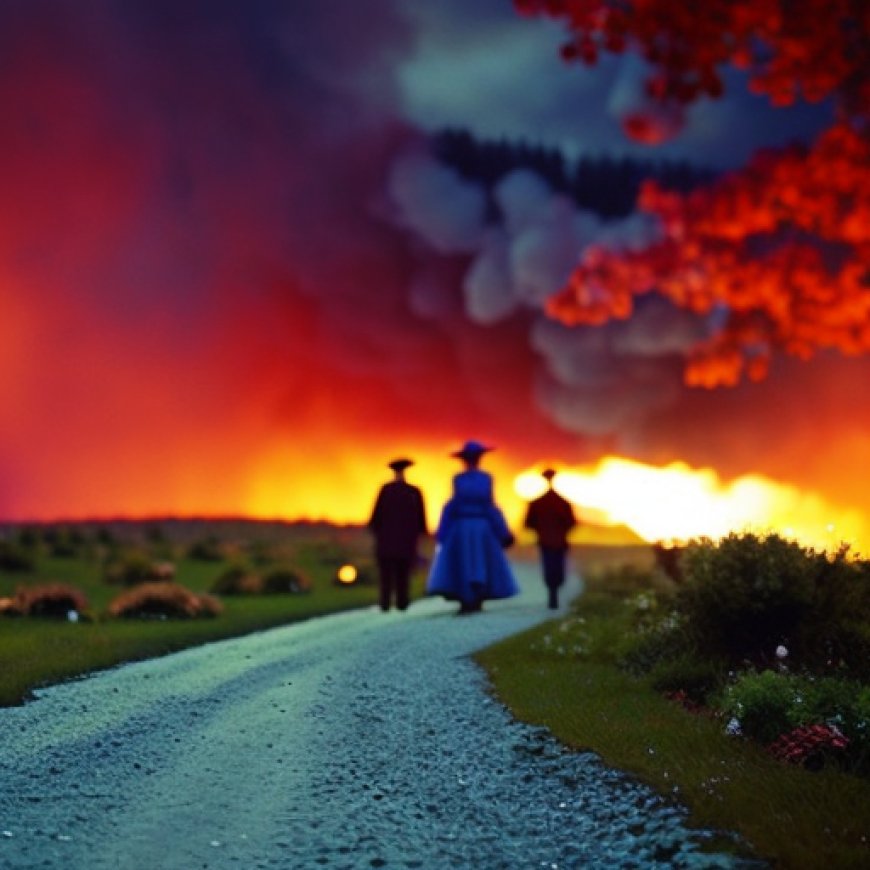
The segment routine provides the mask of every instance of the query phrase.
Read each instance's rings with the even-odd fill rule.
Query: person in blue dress
[[[427,585],[427,593],[460,602],[459,616],[480,611],[484,600],[505,598],[518,594],[519,588],[504,553],[515,541],[501,510],[494,501],[492,476],[479,468],[483,455],[493,449],[475,441],[467,441],[461,449],[451,454],[461,460],[466,468],[452,479],[452,495],[443,507],[435,536],[437,546]]]

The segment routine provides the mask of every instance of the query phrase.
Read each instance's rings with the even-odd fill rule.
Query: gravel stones
[[[414,603],[408,612],[383,614],[375,608],[318,619],[121,668],[39,692],[36,702],[0,712],[4,744],[0,767],[0,866],[138,870],[206,868],[512,868],[711,868],[740,866],[734,858],[702,852],[710,833],[686,829],[684,811],[623,774],[604,767],[593,754],[569,752],[543,730],[516,722],[505,708],[488,695],[484,676],[468,654],[552,615],[545,610],[545,590],[535,569],[518,569],[525,593],[514,599],[488,604],[482,615],[455,620],[452,606],[430,599]]]

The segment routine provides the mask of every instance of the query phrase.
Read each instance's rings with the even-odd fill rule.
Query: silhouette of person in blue
[[[548,484],[548,489],[544,494],[530,502],[524,522],[524,527],[532,530],[536,533],[541,559],[543,578],[548,590],[548,608],[553,609],[558,608],[558,591],[565,581],[565,565],[568,548],[568,532],[578,524],[570,502],[554,490],[552,482],[557,473],[552,469],[548,468],[541,472]]]
[[[482,457],[493,448],[472,440],[466,442],[461,449],[451,454],[463,462],[464,470],[453,477],[452,495],[444,505],[435,535],[437,546],[427,585],[427,593],[460,602],[458,616],[479,612],[484,600],[506,598],[518,594],[519,588],[503,551],[514,543],[514,538],[501,511],[494,502],[492,475],[479,468]]]
[[[401,611],[406,610],[409,604],[410,577],[418,559],[418,540],[428,533],[423,495],[420,489],[405,481],[405,470],[415,463],[408,458],[399,458],[389,462],[388,467],[393,470],[393,480],[383,485],[379,490],[368,525],[375,538],[375,555],[378,568],[379,586],[379,603],[382,611],[389,611],[392,603]]]

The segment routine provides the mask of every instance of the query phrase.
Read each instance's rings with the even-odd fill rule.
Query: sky
[[[686,388],[681,379],[683,355],[708,325],[651,296],[627,322],[571,329],[548,319],[542,310],[588,243],[636,246],[656,232],[642,214],[609,221],[576,205],[530,169],[513,171],[491,189],[446,164],[432,148],[433,137],[446,128],[467,130],[478,139],[531,143],[561,150],[567,159],[596,154],[686,161],[718,172],[739,167],[757,148],[809,140],[828,120],[826,106],[772,110],[731,73],[725,99],[700,103],[683,118],[662,119],[669,141],[651,148],[626,139],[619,120],[642,101],[643,67],[632,58],[611,58],[594,69],[562,64],[558,23],[518,17],[510,0],[413,3],[396,0],[187,0],[31,0],[0,5],[0,173],[0,519],[178,515],[239,515],[362,521],[397,454],[418,460],[409,476],[425,486],[433,519],[457,468],[449,453],[470,437],[488,442],[501,496],[517,510],[514,476],[548,462],[570,469],[613,455],[658,465],[681,461],[729,479],[752,474],[823,495],[830,503],[870,513],[859,473],[870,438],[870,402],[860,389],[870,371],[867,361],[822,355],[809,363],[777,358],[766,382],[712,391]]]

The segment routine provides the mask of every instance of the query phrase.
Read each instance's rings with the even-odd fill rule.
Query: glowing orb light
[[[357,570],[353,565],[345,564],[340,567],[337,572],[337,579],[342,584],[348,585],[352,584],[357,580],[358,574]]]

